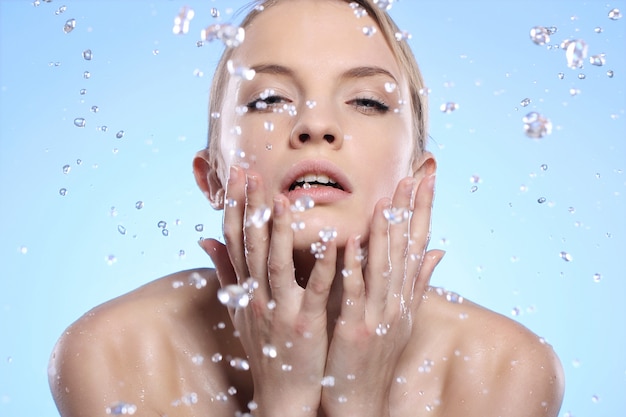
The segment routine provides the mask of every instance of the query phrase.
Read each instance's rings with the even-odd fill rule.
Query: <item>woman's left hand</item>
[[[351,238],[346,245],[343,276],[343,297],[341,311],[335,327],[327,359],[325,375],[332,377],[322,391],[322,404],[327,416],[368,415],[379,417],[389,415],[389,393],[396,377],[396,367],[410,339],[420,335],[412,335],[412,322],[421,303],[423,295],[434,269],[445,253],[439,250],[426,251],[430,233],[430,223],[435,179],[433,175],[422,179],[418,187],[413,178],[406,178],[399,183],[392,200],[383,199],[376,205],[367,245],[367,261],[363,267],[359,238]]]

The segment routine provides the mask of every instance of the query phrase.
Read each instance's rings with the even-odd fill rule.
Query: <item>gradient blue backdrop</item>
[[[607,13],[616,6],[626,13],[625,1],[400,1],[390,11],[401,27],[413,34],[411,42],[431,91],[431,149],[440,160],[432,244],[449,252],[432,281],[527,325],[554,346],[563,363],[568,383],[561,416],[626,416],[626,362],[624,257],[626,250],[625,202],[626,134],[626,19],[610,20]],[[31,1],[0,1],[0,231],[0,417],[57,416],[47,385],[47,359],[56,339],[66,326],[92,307],[158,277],[177,270],[211,265],[196,243],[201,236],[220,236],[220,213],[214,213],[194,184],[190,159],[206,142],[208,88],[221,45],[195,46],[202,28],[216,21],[228,21],[244,1],[55,1],[34,6]],[[591,54],[606,53],[606,66],[585,65],[577,70],[568,69],[563,50],[532,44],[528,32],[536,24],[558,28],[549,45],[555,46],[565,39],[585,39]],[[522,130],[522,117],[532,109],[552,119],[554,132],[542,140],[527,139]],[[197,12],[187,35],[172,35],[173,19],[186,3]],[[438,111],[444,102],[458,102],[459,108],[448,115]],[[62,28],[69,18],[77,19],[75,29],[66,35]],[[92,49],[92,61],[83,60],[82,51]],[[84,117],[86,126],[78,129],[72,121]],[[220,20],[210,16],[213,6],[221,12]],[[572,255],[569,263],[559,256],[562,251]],[[156,224],[165,220],[168,236]],[[526,97],[532,101],[526,108],[520,104]]]

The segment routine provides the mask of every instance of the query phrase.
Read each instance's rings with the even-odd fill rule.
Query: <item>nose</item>
[[[290,138],[290,145],[295,148],[299,148],[308,144],[326,143],[332,146],[333,150],[341,148],[344,139],[336,111],[333,111],[332,106],[316,104],[312,106],[309,104],[302,109],[299,109],[298,114],[295,116],[297,119],[293,127]]]

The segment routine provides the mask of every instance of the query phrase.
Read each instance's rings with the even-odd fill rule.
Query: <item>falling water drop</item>
[[[538,45],[544,45],[550,42],[550,33],[548,29],[542,26],[534,26],[530,31],[530,37],[533,42]]]
[[[524,130],[527,136],[534,139],[538,139],[550,134],[552,130],[552,124],[549,119],[542,115],[536,112],[531,112],[524,116],[522,120],[524,124]]]
[[[88,61],[92,60],[92,53],[91,49],[87,49],[83,51],[82,54],[83,59]]]
[[[248,290],[239,285],[232,284],[218,290],[217,295],[219,301],[224,305],[228,307],[234,308],[245,307],[249,304],[250,299]]]
[[[610,10],[608,14],[609,19],[614,20],[618,20],[622,18],[622,15],[620,10],[616,8]]]
[[[67,20],[64,25],[63,30],[66,34],[71,32],[75,29],[76,25],[76,20],[72,18]]]
[[[76,127],[80,127],[81,128],[85,127],[86,123],[85,119],[83,118],[75,118],[73,122]]]

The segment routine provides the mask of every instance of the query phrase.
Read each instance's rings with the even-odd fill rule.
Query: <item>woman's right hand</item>
[[[271,221],[256,225],[252,218],[267,209],[265,193],[260,175],[235,166],[230,168],[225,197],[223,231],[226,245],[212,239],[202,240],[201,245],[213,260],[222,289],[230,285],[250,286],[249,277],[259,286],[251,290],[249,306],[228,309],[248,359],[254,385],[254,401],[257,407],[252,413],[258,416],[291,417],[316,415],[319,407],[328,346],[326,307],[330,290],[335,273],[337,251],[334,242],[328,242],[324,257],[316,261],[305,289],[299,286],[294,275],[292,218],[289,201],[283,194],[274,197]]]

